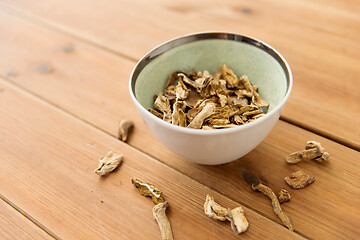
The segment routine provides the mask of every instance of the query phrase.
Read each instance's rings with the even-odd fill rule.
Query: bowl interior
[[[146,109],[153,108],[154,95],[163,92],[168,76],[173,72],[179,70],[188,72],[194,68],[198,71],[208,70],[212,74],[219,70],[220,64],[226,64],[233,70],[238,77],[242,75],[247,75],[252,83],[258,86],[258,90],[261,97],[270,104],[269,112],[275,108],[282,100],[286,94],[288,86],[286,75],[282,67],[275,58],[259,47],[251,45],[248,43],[228,40],[214,39],[206,39],[184,44],[169,50],[158,56],[146,65],[139,74],[136,80],[134,90],[135,96],[140,104]]]

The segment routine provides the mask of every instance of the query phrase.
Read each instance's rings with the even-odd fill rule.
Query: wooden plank
[[[356,78],[360,73],[360,33],[358,29],[360,22],[360,15],[355,11],[349,11],[348,5],[354,5],[351,0],[341,4],[337,1],[323,5],[321,0],[317,3],[312,1],[278,1],[263,0],[255,2],[247,1],[215,1],[215,3],[206,1],[172,1],[165,4],[163,0],[143,1],[107,1],[99,5],[97,1],[80,0],[68,5],[59,0],[52,0],[40,5],[28,0],[16,1],[5,0],[4,3],[9,6],[64,31],[81,38],[135,59],[139,58],[156,45],[166,40],[186,33],[207,30],[219,30],[240,32],[260,38],[276,47],[288,60],[293,70],[295,83],[293,93],[283,114],[285,120],[316,132],[360,151],[360,132],[353,130],[360,125],[360,104],[354,104],[360,100],[360,88]]]
[[[296,224],[296,229],[305,235],[313,238],[351,236],[359,231],[353,223],[358,221],[359,204],[355,202],[355,196],[359,196],[359,188],[355,183],[360,179],[357,175],[359,153],[340,145],[303,130],[280,121],[267,139],[251,153],[243,158],[230,164],[214,167],[201,166],[187,162],[173,154],[154,138],[140,117],[131,101],[127,91],[127,79],[134,63],[107,53],[80,42],[22,22],[6,17],[3,22],[11,22],[12,29],[21,29],[21,34],[15,32],[6,34],[3,40],[3,49],[4,56],[15,56],[11,61],[13,68],[4,60],[0,61],[1,72],[7,72],[13,69],[15,73],[11,80],[37,94],[74,115],[115,136],[118,122],[123,117],[134,120],[136,127],[134,133],[129,140],[129,144],[151,155],[191,177],[237,201],[241,201],[246,205],[263,213],[275,221],[279,221],[274,215],[267,199],[260,194],[256,194],[245,184],[239,171],[246,166],[262,174],[270,185],[276,191],[286,186],[282,178],[296,169],[302,168],[317,177],[317,182],[307,190],[292,191],[294,198],[291,204],[286,204],[284,207]],[[332,155],[332,162],[327,166],[320,166],[313,163],[302,164],[298,166],[288,166],[283,162],[283,158],[293,151],[303,148],[306,141],[312,139],[320,140]],[[41,64],[48,64],[53,67],[53,71],[49,73],[42,73],[37,70]],[[61,47],[70,43],[74,45],[74,52],[61,52]],[[341,218],[346,211],[347,218],[340,223],[328,221],[332,218]],[[335,205],[337,209],[336,213],[332,211],[318,213],[324,209],[332,209]],[[26,41],[22,41],[22,35],[29,36]],[[17,48],[11,47],[11,42],[16,42]],[[344,229],[341,233],[337,231],[340,226]],[[336,193],[330,193],[335,189]]]
[[[32,222],[17,211],[8,204],[2,200],[0,200],[0,235],[2,239],[12,240],[29,239],[54,239]]]
[[[1,133],[0,148],[2,158],[8,161],[1,161],[0,178],[0,192],[34,218],[41,222],[61,238],[72,239],[159,239],[158,227],[152,216],[151,209],[153,205],[152,201],[141,196],[131,183],[129,179],[136,177],[155,184],[164,191],[164,196],[170,202],[169,216],[176,239],[237,239],[228,224],[220,223],[210,219],[203,213],[203,203],[207,193],[213,195],[218,201],[226,206],[233,207],[238,204],[203,185],[131,147],[40,100],[7,84],[0,80],[0,129]],[[252,239],[257,239],[266,237],[274,239],[283,238],[302,238],[301,236],[246,208],[246,213],[251,225],[250,229],[240,237]],[[124,159],[119,169],[107,177],[102,178],[92,172],[98,166],[98,161],[109,149],[124,154]]]

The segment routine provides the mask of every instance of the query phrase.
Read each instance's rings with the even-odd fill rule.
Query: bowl
[[[130,77],[129,89],[132,99],[145,122],[155,136],[169,149],[186,160],[200,164],[211,165],[223,164],[240,158],[255,148],[269,133],[279,118],[282,110],[289,97],[292,87],[292,76],[290,68],[285,59],[271,46],[255,38],[235,33],[219,32],[200,32],[179,37],[168,41],[156,47],[139,60],[134,68]],[[208,70],[213,75],[221,64],[227,64],[238,76],[247,75],[252,83],[258,86],[258,90],[261,97],[271,105],[266,115],[252,122],[232,128],[209,130],[193,129],[174,125],[164,121],[150,113],[147,109],[153,108],[154,95],[163,92],[168,76],[173,72],[179,70],[187,72],[194,68],[199,71]]]

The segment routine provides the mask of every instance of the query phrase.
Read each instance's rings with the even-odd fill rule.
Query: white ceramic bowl
[[[131,75],[129,87],[131,97],[145,122],[156,137],[173,152],[187,160],[200,164],[211,165],[223,164],[240,158],[255,148],[268,134],[279,118],[282,110],[289,97],[292,87],[292,76],[290,68],[285,59],[273,48],[267,44],[254,38],[234,33],[218,32],[202,32],[187,35],[167,41],[147,53],[136,65]],[[270,104],[269,112],[263,117],[249,123],[233,128],[210,130],[191,129],[170,124],[151,114],[147,109],[153,107],[154,95],[163,91],[168,75],[177,70],[188,71],[195,67],[198,71],[209,70],[212,74],[219,69],[220,64],[227,64],[238,76],[247,75],[252,83],[258,86],[260,96]]]

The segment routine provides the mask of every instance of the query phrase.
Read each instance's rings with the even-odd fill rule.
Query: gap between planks
[[[31,96],[40,100],[52,107],[53,107],[64,114],[66,114],[80,121],[84,124],[88,125],[113,138],[117,141],[121,141],[116,136],[102,129],[82,118],[70,112],[58,105],[47,100],[34,92],[28,90],[16,83],[5,77],[0,76],[0,81],[3,81],[22,92],[31,95]],[[266,218],[276,224],[283,226],[283,225],[275,221],[266,214],[254,208],[243,202],[226,195],[210,186],[205,185],[199,181],[190,176],[167,164],[151,154],[147,153],[136,147],[129,144],[126,144],[131,148],[135,149],[145,155],[149,156],[155,160],[163,165],[172,169],[180,174],[185,176],[189,178],[193,181],[212,190],[220,195],[233,201],[245,207]],[[11,206],[25,217],[31,221],[40,228],[55,239],[62,239],[54,233],[44,225],[35,219],[29,214],[27,213],[0,193],[0,198]],[[295,229],[294,232],[299,235],[307,239],[313,239],[305,234]]]
[[[311,125],[286,116],[281,115],[280,119],[283,121],[295,126],[313,133],[320,136],[328,139],[332,141],[340,144],[346,147],[350,148],[354,150],[360,151],[360,146],[356,143],[350,140],[337,136],[334,134],[325,131],[320,129],[318,129],[311,127]]]
[[[72,38],[83,43],[90,45],[97,48],[114,55],[127,59],[135,63],[139,60],[123,53],[117,51],[106,46],[102,44],[83,37],[67,29],[62,27],[57,24],[53,23],[29,13],[23,11],[17,8],[9,6],[3,3],[0,3],[3,11],[16,17],[20,19],[29,21],[33,24],[38,25],[45,28],[50,30]],[[290,124],[298,127],[340,144],[346,147],[350,148],[354,150],[360,151],[360,145],[350,140],[340,137],[336,135],[317,128],[315,128],[310,125],[296,120],[290,117],[285,116],[281,115],[280,119]],[[81,119],[85,122],[97,128],[97,127],[92,124],[84,119]],[[34,93],[33,94],[45,101],[47,100]],[[59,106],[55,104],[51,103],[53,105],[64,110]],[[105,133],[109,134],[108,132]]]
[[[15,204],[3,195],[0,192],[0,199],[10,206],[19,213],[34,224],[50,236],[55,239],[62,239],[40,222],[27,213],[22,209]]]

